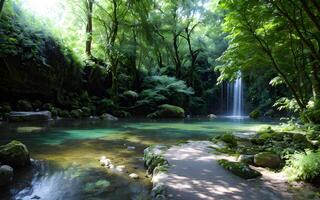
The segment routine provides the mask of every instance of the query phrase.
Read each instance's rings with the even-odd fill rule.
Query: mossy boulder
[[[32,105],[29,101],[25,100],[20,100],[17,102],[17,106],[16,106],[18,111],[33,111],[33,109]]]
[[[147,117],[152,119],[163,118],[183,118],[185,117],[185,113],[183,108],[180,107],[167,104],[164,104],[159,106],[157,111],[148,115]]]
[[[252,111],[249,115],[249,117],[253,119],[257,119],[260,118],[261,114],[259,110],[256,110]]]
[[[229,147],[233,147],[237,146],[237,142],[236,138],[233,134],[229,133],[225,133],[227,134],[224,134],[220,136],[220,140],[228,144]]]
[[[9,185],[13,178],[13,168],[7,165],[4,165],[0,167],[0,187],[6,186]]]
[[[30,164],[30,159],[29,152],[26,146],[22,143],[14,140],[14,141],[2,146],[0,146],[0,160],[1,164],[9,165],[10,166],[15,168],[18,167],[22,167],[26,166]]]
[[[254,157],[254,164],[255,166],[266,167],[273,169],[276,169],[280,167],[282,163],[282,161],[280,157],[276,154],[271,152],[263,152],[256,154]]]
[[[249,167],[247,164],[239,162],[233,162],[223,159],[221,160],[219,160],[218,163],[220,165],[227,170],[236,175],[240,177],[245,179],[249,179],[256,178],[261,176],[261,173]]]
[[[110,121],[117,121],[118,119],[118,118],[110,114],[106,113],[102,114],[100,117],[100,119]]]

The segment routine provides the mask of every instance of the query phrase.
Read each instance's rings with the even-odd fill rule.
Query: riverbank
[[[224,154],[220,154],[211,150],[217,145],[209,141],[191,141],[187,143],[173,146],[163,151],[159,154],[159,146],[153,147],[157,156],[162,156],[168,162],[167,169],[163,172],[158,172],[159,170],[155,169],[153,180],[154,187],[153,191],[154,199],[190,200],[205,199],[211,200],[218,199],[245,199],[249,200],[264,199],[268,200],[293,199],[319,199],[316,195],[316,189],[309,184],[303,183],[289,182],[287,176],[282,172],[274,172],[257,166],[253,168],[263,175],[259,178],[246,180],[237,176],[226,170],[218,164],[218,160],[225,159],[232,161],[237,161],[236,157]]]

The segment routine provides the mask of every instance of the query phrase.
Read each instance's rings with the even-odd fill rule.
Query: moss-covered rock
[[[272,169],[276,169],[280,167],[282,163],[282,161],[280,157],[276,154],[271,152],[263,152],[256,154],[254,157],[254,165],[262,167],[267,167]]]
[[[247,164],[239,162],[233,162],[223,159],[221,160],[219,160],[218,163],[220,165],[227,170],[240,177],[245,179],[249,179],[256,178],[262,175],[261,174],[261,173],[257,171],[250,168]]]
[[[13,170],[10,166],[6,165],[4,165],[0,167],[0,185],[1,187],[9,185],[13,178]]]
[[[159,106],[157,111],[148,115],[147,117],[152,119],[163,118],[183,118],[185,117],[185,113],[183,108],[180,107],[167,104],[164,104]]]
[[[16,106],[18,111],[33,111],[33,109],[32,105],[29,101],[25,100],[20,100],[17,102],[17,106]]]
[[[253,111],[249,114],[250,119],[251,118],[254,119],[258,119],[261,115],[260,111],[259,110],[255,110]]]
[[[18,141],[13,141],[9,143],[0,147],[0,160],[1,164],[5,164],[14,167],[21,167],[26,166],[30,164],[30,159],[29,152],[26,146],[22,143]]]
[[[110,114],[106,113],[105,113],[101,115],[100,118],[100,119],[104,120],[113,121],[117,121],[118,119],[118,118]]]
[[[221,134],[220,140],[228,144],[229,147],[233,147],[237,146],[237,142],[236,138],[233,134],[229,133],[227,133],[222,135]]]

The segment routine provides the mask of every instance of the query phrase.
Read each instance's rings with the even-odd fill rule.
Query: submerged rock
[[[22,143],[18,141],[13,141],[9,143],[0,147],[0,162],[3,164],[9,165],[15,168],[16,167],[22,167],[30,164],[30,159],[29,152],[26,146]]]
[[[99,195],[105,192],[108,192],[111,185],[111,183],[109,181],[105,180],[98,180],[97,182],[89,183],[85,184],[84,187],[83,191],[88,194],[95,195]]]
[[[7,186],[12,181],[13,177],[13,168],[7,165],[4,165],[0,167],[0,186]]]
[[[180,107],[167,104],[164,104],[159,106],[157,111],[148,115],[147,117],[152,119],[163,118],[183,118],[185,117],[185,113],[184,109]]]
[[[218,163],[220,165],[227,170],[240,177],[245,179],[249,179],[256,178],[262,175],[261,174],[261,173],[257,171],[250,168],[247,164],[239,162],[233,162],[223,159],[221,160],[219,160]]]
[[[259,153],[254,156],[254,165],[262,167],[266,167],[274,169],[279,168],[281,166],[281,162],[282,162],[280,157],[276,154],[269,152],[261,152],[263,153]]]
[[[35,121],[47,121],[52,120],[51,112],[47,111],[42,111],[40,112],[10,112],[8,118],[9,121],[12,122],[18,122]]]

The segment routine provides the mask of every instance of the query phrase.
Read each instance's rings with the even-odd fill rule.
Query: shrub
[[[185,82],[181,80],[177,80],[176,78],[167,76],[150,76],[145,79],[143,83],[143,88],[146,88],[140,93],[141,98],[137,103],[137,105],[151,106],[155,107],[158,105],[165,103],[169,103],[175,105],[175,104],[183,102],[181,99],[183,97],[192,95],[194,92],[192,88],[188,87],[187,86]]]
[[[310,151],[292,154],[287,161],[287,165],[284,169],[284,170],[288,175],[290,179],[290,180],[311,181],[318,177],[320,174],[320,152],[319,150],[314,152],[309,150]]]
[[[258,119],[259,118],[261,114],[259,110],[255,110],[253,111],[249,114],[250,118],[254,119]]]

